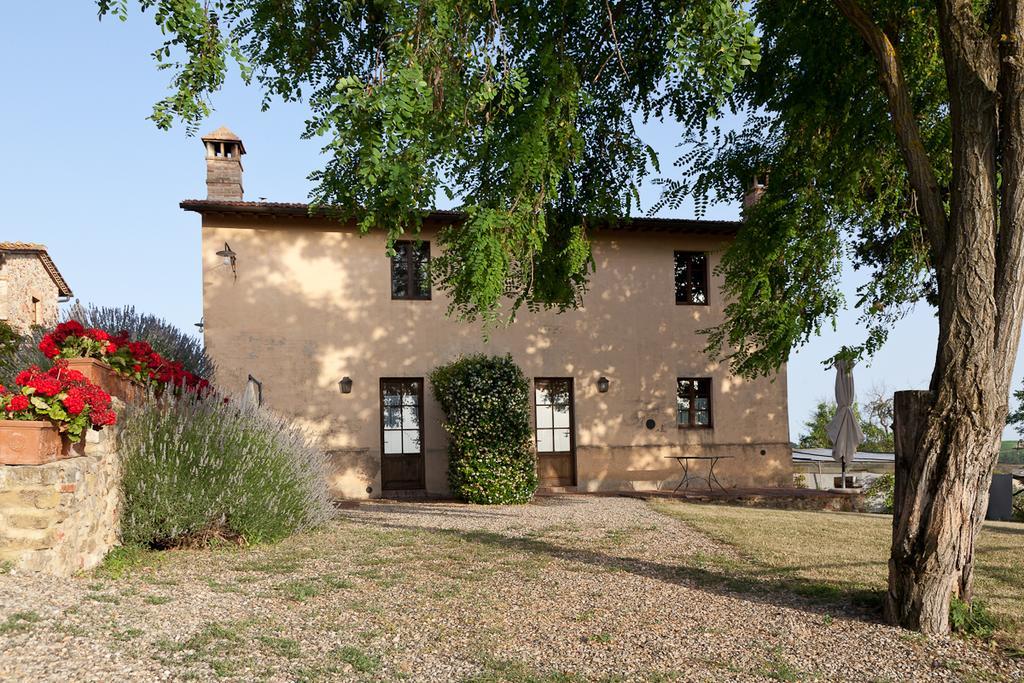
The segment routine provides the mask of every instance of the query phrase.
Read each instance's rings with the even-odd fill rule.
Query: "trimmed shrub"
[[[531,501],[537,487],[536,463],[531,443],[531,430],[529,416],[529,385],[522,372],[509,355],[499,356],[471,355],[436,368],[430,375],[434,395],[447,416],[445,428],[449,435],[449,461],[448,478],[453,493],[465,501],[484,504],[521,504]]]
[[[76,302],[63,318],[67,320],[76,320],[86,327],[98,328],[112,334],[125,331],[133,341],[146,341],[161,356],[181,363],[184,369],[200,377],[213,378],[214,364],[206,354],[204,345],[200,339],[183,331],[168,321],[155,315],[137,312],[133,306],[115,307],[102,307],[91,304],[85,305]]]
[[[204,543],[216,539],[253,543],[273,541],[328,520],[332,510],[326,484],[325,455],[311,446],[303,433],[292,427],[290,422],[261,409],[216,401],[186,399],[149,402],[127,407],[119,439],[123,468],[122,542],[158,548]]]

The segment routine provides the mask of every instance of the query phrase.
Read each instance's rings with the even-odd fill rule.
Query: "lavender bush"
[[[203,542],[211,538],[240,539],[248,543],[270,542],[326,521],[333,512],[326,485],[326,460],[289,421],[260,409],[212,400],[152,401],[129,407],[123,416],[119,444],[123,460],[123,483],[122,542],[160,548]]]
[[[50,367],[50,361],[38,348],[39,343],[46,330],[40,327],[35,327],[27,334],[18,336],[16,332],[5,324],[8,329],[3,331],[3,347],[0,351],[0,384],[8,387],[14,385],[14,378],[23,370],[34,365],[44,368]]]

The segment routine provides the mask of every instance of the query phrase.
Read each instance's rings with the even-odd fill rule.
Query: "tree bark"
[[[897,465],[889,585],[885,608],[889,621],[928,633],[947,633],[950,595],[970,600],[972,594],[975,539],[981,528],[1008,403],[1009,385],[1024,316],[1024,115],[1021,103],[1024,94],[1022,0],[1001,0],[992,30],[985,30],[970,0],[936,0],[939,35],[949,94],[952,170],[948,214],[940,222],[935,208],[941,197],[933,191],[931,161],[916,149],[920,142],[899,58],[891,42],[856,0],[833,0],[875,55],[894,127],[907,163],[911,185],[920,195],[919,214],[931,242],[939,293],[939,335],[930,392],[900,392],[895,396]]]

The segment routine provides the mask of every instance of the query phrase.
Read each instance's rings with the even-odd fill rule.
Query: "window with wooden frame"
[[[391,291],[392,299],[399,300],[431,300],[431,292],[429,268],[430,258],[430,246],[428,241],[403,241],[394,242],[395,255],[391,260]]]
[[[693,252],[675,251],[674,256],[675,296],[677,305],[708,305],[708,255],[703,252]]]
[[[711,378],[677,378],[677,425],[681,428],[706,428],[712,426]]]

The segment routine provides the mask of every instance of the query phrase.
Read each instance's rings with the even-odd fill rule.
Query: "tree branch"
[[[914,113],[900,60],[895,47],[889,38],[874,22],[856,0],[833,0],[834,4],[861,36],[875,57],[879,67],[880,80],[887,97],[891,118],[900,148],[908,168],[911,186],[917,196],[918,212],[929,238],[932,249],[933,263],[937,266],[941,261],[946,241],[947,217],[933,166],[924,146]]]

